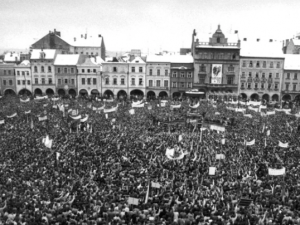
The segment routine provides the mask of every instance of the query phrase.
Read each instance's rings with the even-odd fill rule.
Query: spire
[[[221,33],[222,33],[220,26],[220,25],[219,23],[218,28],[216,32]]]

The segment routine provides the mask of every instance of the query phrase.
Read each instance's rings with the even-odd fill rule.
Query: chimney
[[[74,42],[76,42],[76,38],[74,36]]]
[[[235,30],[235,34],[238,34],[238,30]]]
[[[101,35],[101,34],[99,34],[98,36],[100,39]]]
[[[273,42],[273,39],[268,40],[271,42]]]
[[[245,41],[247,41],[247,38],[242,39]]]
[[[261,39],[257,39],[257,42],[261,41],[259,40]]]
[[[81,38],[83,38],[83,34],[81,34]]]

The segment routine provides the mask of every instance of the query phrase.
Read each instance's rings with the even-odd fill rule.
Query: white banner
[[[216,167],[209,167],[209,175],[215,175],[216,171]]]
[[[108,113],[113,112],[117,110],[118,106],[108,109],[104,109],[104,113]]]
[[[194,109],[199,107],[200,105],[199,101],[197,104],[193,106],[189,105],[189,107]]]
[[[259,110],[259,108],[254,108],[250,106],[249,105],[248,109],[253,111],[258,112]]]
[[[25,114],[27,114],[31,113],[31,110],[27,111],[25,111]]]
[[[241,108],[236,108],[235,110],[236,112],[240,112],[244,113],[246,110],[247,109]]]
[[[144,107],[144,103],[142,104],[132,104],[132,108],[143,108]]]
[[[30,101],[30,99],[28,98],[24,100],[20,98],[20,102],[21,102],[25,103]]]
[[[54,101],[58,101],[60,99],[58,98],[53,98],[50,100]]]
[[[167,147],[165,155],[168,156],[169,156],[173,157],[175,152],[175,150],[173,149],[168,149]]]
[[[135,114],[135,113],[134,109],[130,109],[129,112],[131,115]]]
[[[41,96],[36,96],[35,100],[39,100],[46,99],[49,97],[47,96],[43,96],[39,97]]]
[[[251,101],[250,100],[247,104],[248,106],[251,105],[256,106],[260,106],[261,104],[261,102]]]
[[[8,118],[12,118],[18,115],[16,114],[18,113],[15,113],[9,116],[6,117]]]
[[[169,107],[175,109],[176,108],[180,108],[181,107],[181,103],[180,105],[172,105]]]
[[[221,160],[221,159],[225,159],[225,155],[223,154],[216,154],[216,159]]]
[[[275,115],[275,111],[267,111],[266,114],[269,115]]]
[[[274,176],[284,175],[286,172],[286,168],[284,167],[281,169],[276,169],[268,168],[268,171],[269,175]]]
[[[4,124],[6,122],[4,120],[0,120],[0,124]]]
[[[253,141],[247,142],[246,143],[247,146],[251,146],[255,144],[255,139],[251,140]]]
[[[216,125],[210,125],[210,129],[213,130],[222,131],[220,132],[225,132],[225,127]]]
[[[80,120],[80,122],[86,122],[88,120],[89,116],[87,115],[86,117]]]
[[[213,84],[222,84],[222,64],[213,64],[212,67],[211,82]]]
[[[252,115],[250,114],[244,114],[244,117],[247,117],[252,118]]]
[[[288,145],[290,144],[286,143],[281,143],[283,142],[279,141],[279,145],[277,146],[284,148],[288,148]]]
[[[42,116],[44,117],[39,117],[39,121],[42,121],[47,120],[47,116]]]
[[[81,119],[81,115],[80,115],[73,117],[71,116],[69,117],[75,120],[77,120]]]

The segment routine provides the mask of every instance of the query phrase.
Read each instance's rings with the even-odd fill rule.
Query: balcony
[[[161,87],[154,86],[150,87],[146,87],[147,90],[157,89],[162,90],[169,90],[169,87]]]

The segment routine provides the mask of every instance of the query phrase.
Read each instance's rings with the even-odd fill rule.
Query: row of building
[[[224,35],[219,26],[214,33],[206,37],[202,36],[198,38],[195,30],[192,35],[192,44],[190,49],[181,49],[181,54],[168,54],[164,53],[153,55],[142,55],[140,51],[135,50],[121,57],[105,57],[105,48],[103,36],[99,35],[95,37],[83,35],[70,41],[65,41],[57,31],[51,32],[32,45],[32,49],[29,54],[8,53],[5,57],[4,62],[0,64],[0,90],[3,95],[10,93],[21,94],[26,93],[40,95],[45,94],[74,95],[94,95],[119,97],[132,95],[155,96],[178,96],[192,90],[202,93],[204,97],[212,96],[219,98],[231,96],[252,99],[263,99],[275,101],[286,100],[300,100],[300,34],[291,40],[281,41],[240,38],[238,33]]]

